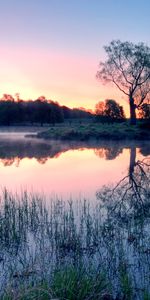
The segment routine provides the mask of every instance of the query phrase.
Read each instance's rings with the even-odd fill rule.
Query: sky
[[[114,99],[118,101],[124,106],[127,112],[127,98],[112,86],[102,85],[96,78],[99,62],[105,60],[105,53],[103,46],[109,44],[111,40],[118,39],[122,41],[143,42],[150,46],[150,37],[149,33],[150,23],[150,0],[128,0],[124,1],[118,0],[30,0],[23,1],[15,0],[0,1],[0,96],[5,93],[11,94],[20,93],[20,97],[24,99],[37,99],[40,95],[45,95],[47,99],[57,101],[62,105],[66,105],[70,107],[84,107],[93,109],[98,101],[102,101],[106,99]]]

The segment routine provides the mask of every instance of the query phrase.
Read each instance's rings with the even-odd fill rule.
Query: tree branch
[[[113,83],[117,86],[119,90],[123,92],[125,95],[129,96],[129,93],[125,92],[114,79],[112,74],[111,73]]]

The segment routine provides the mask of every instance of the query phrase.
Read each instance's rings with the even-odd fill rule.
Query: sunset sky
[[[105,59],[105,53],[102,47],[107,44],[113,39],[129,40],[136,43],[142,41],[150,46],[150,36],[149,32],[150,24],[150,0],[127,0],[123,1],[119,0],[30,0],[23,1],[19,0],[5,0],[0,2],[0,97],[4,93],[16,94],[18,91],[23,99],[35,99],[39,96],[44,95],[48,98],[71,107],[84,107],[93,108],[98,101],[108,98],[119,100],[125,108],[127,105],[126,98],[115,89],[110,86],[104,86],[99,83],[95,76],[98,69],[99,61]]]

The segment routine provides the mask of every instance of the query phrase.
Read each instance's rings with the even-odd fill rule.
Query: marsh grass
[[[55,272],[54,275],[52,283],[52,290],[55,291],[55,295],[60,299],[64,300],[66,299],[71,300],[94,299],[92,300],[100,299],[109,292],[109,286],[105,276],[100,271],[94,272],[97,270],[92,268],[87,271],[85,267],[81,267],[83,266],[81,265],[77,267],[75,266],[71,266],[67,267],[62,270],[58,271]]]
[[[72,201],[65,201],[57,199],[43,199],[43,196],[29,194],[25,192],[20,195],[11,194],[6,189],[1,196],[0,223],[0,267],[1,277],[0,281],[1,299],[49,299],[53,298],[73,300],[107,299],[105,296],[109,295],[110,299],[145,299],[144,291],[150,292],[149,287],[150,262],[149,251],[149,246],[150,238],[148,229],[149,223],[149,215],[148,212],[145,219],[141,216],[138,220],[129,214],[129,218],[122,219],[116,218],[115,213],[110,214],[110,209],[107,200],[105,206],[99,199],[94,203],[84,200]],[[105,191],[105,199],[108,193]]]

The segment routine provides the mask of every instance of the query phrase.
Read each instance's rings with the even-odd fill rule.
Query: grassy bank
[[[50,139],[67,140],[86,141],[92,139],[100,139],[121,140],[126,140],[124,139],[133,140],[150,140],[150,130],[144,126],[138,123],[136,126],[131,126],[128,122],[122,123],[103,124],[101,123],[94,123],[90,122],[92,123],[78,124],[80,123],[64,124],[58,125],[51,127],[47,130],[38,133],[37,136],[40,138]]]
[[[131,194],[126,194],[127,199],[121,199],[122,188],[112,193],[112,190],[106,188],[98,193],[98,198],[93,204],[86,200],[70,201],[65,201],[57,199],[47,199],[47,203],[40,195],[31,195],[24,193],[19,196],[10,194],[5,190],[1,196],[0,223],[0,299],[8,300],[27,299],[92,300],[118,300],[149,299],[149,278],[150,270],[149,241],[150,237],[147,228],[149,228],[150,212],[148,204],[149,198],[148,188],[142,190],[142,204],[132,197],[131,201]],[[146,216],[141,208],[141,204],[146,208]]]

